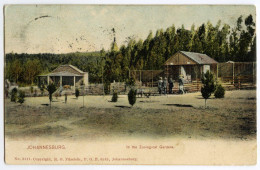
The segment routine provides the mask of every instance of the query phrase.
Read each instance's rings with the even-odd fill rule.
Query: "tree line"
[[[161,29],[157,30],[154,37],[152,30],[145,40],[139,39],[138,41],[134,39],[130,39],[126,45],[118,46],[115,40],[111,43],[111,47],[109,51],[102,50],[98,52],[86,53],[52,54],[22,54],[10,53],[6,54],[5,59],[6,63],[5,68],[5,77],[21,85],[25,85],[34,84],[37,75],[50,72],[58,66],[64,64],[71,64],[86,72],[89,72],[89,81],[95,83],[100,83],[104,81],[106,85],[113,81],[128,81],[129,70],[156,70],[163,69],[164,62],[172,55],[179,51],[186,51],[197,52],[206,54],[219,62],[233,61],[238,62],[249,62],[256,61],[256,43],[255,24],[251,14],[244,19],[241,15],[236,21],[236,25],[232,28],[226,23],[222,24],[219,20],[215,26],[209,21],[197,27],[193,24],[189,30],[182,26],[178,29],[173,25],[169,27],[165,30]]]
[[[235,27],[231,28],[228,24],[222,24],[220,20],[214,26],[209,20],[206,24],[204,23],[196,28],[194,24],[192,25],[190,29],[186,29],[182,24],[181,28],[177,28],[173,25],[165,30],[161,29],[157,30],[154,37],[152,30],[144,41],[141,39],[137,41],[134,39],[130,40],[127,45],[123,45],[119,48],[116,42],[112,42],[110,51],[106,54],[105,77],[107,82],[116,81],[126,81],[128,78],[128,74],[129,70],[154,70],[163,69],[163,65],[166,60],[178,51],[186,51],[202,53],[206,54],[219,62],[226,62],[230,60],[237,62],[249,62],[256,61],[256,45],[255,24],[252,15],[250,15],[244,19],[241,15],[237,20]]]

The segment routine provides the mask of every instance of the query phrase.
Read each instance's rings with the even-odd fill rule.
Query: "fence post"
[[[232,71],[233,73],[233,85],[235,85],[234,78],[234,67],[235,69],[234,64],[236,63],[232,63],[233,67]]]
[[[153,86],[153,69],[152,71],[152,88]]]

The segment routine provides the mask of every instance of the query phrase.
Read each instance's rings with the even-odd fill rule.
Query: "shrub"
[[[224,98],[225,92],[225,90],[221,84],[218,84],[216,87],[216,89],[214,93],[215,98]]]
[[[31,95],[32,94],[33,94],[34,89],[32,85],[30,88]]]
[[[75,95],[78,100],[79,92],[80,94],[78,87],[75,91]]]
[[[50,105],[51,107],[52,95],[56,90],[56,88],[55,84],[51,83],[53,84],[49,84],[47,87],[47,91],[49,92],[49,97]]]
[[[202,78],[202,84],[203,84],[201,88],[201,92],[203,97],[205,100],[205,109],[206,107],[206,102],[207,100],[215,90],[215,83],[213,74],[210,72],[208,70]]]
[[[23,98],[25,98],[25,94],[23,90],[22,92],[21,89],[19,92],[18,101],[20,104],[24,103],[25,99]]]
[[[117,102],[118,98],[118,96],[117,92],[113,92],[113,95],[111,101],[113,102]]]
[[[11,92],[11,100],[12,102],[16,102],[17,100],[17,88],[13,88]]]
[[[135,104],[136,100],[136,90],[132,89],[131,89],[128,94],[128,98],[129,104],[133,106]]]

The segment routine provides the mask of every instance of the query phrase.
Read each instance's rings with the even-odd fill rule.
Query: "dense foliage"
[[[6,54],[6,58],[5,77],[16,82],[20,85],[26,85],[35,83],[35,79],[36,75],[46,73],[51,71],[58,66],[62,64],[71,64],[86,72],[89,72],[89,78],[90,82],[100,83],[103,82],[102,77],[102,73],[104,73],[104,80],[105,86],[113,81],[128,81],[129,75],[129,70],[137,69],[140,70],[150,70],[163,69],[163,65],[166,60],[175,53],[179,51],[188,51],[204,53],[213,58],[219,62],[225,62],[230,60],[238,62],[256,61],[256,45],[255,24],[251,15],[243,19],[241,15],[237,20],[234,29],[227,24],[222,24],[220,20],[215,26],[209,21],[197,27],[193,24],[189,30],[183,27],[177,28],[173,25],[165,30],[161,29],[157,30],[155,36],[150,32],[145,40],[141,39],[137,41],[133,38],[128,41],[126,45],[118,46],[116,41],[112,42],[110,50],[106,52],[102,49],[100,52],[86,53],[54,54]]]

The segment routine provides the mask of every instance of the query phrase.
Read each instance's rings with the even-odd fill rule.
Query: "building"
[[[183,75],[186,82],[191,82],[195,80],[201,79],[202,75],[208,71],[209,70],[215,74],[217,74],[217,64],[218,62],[213,59],[205,54],[190,52],[183,51],[179,51],[169,58],[165,63],[165,73],[168,78],[173,78],[174,80],[178,80],[179,76],[179,75]]]
[[[84,83],[85,86],[88,86],[88,73],[80,70],[76,67],[72,65],[61,65],[55,69],[50,73],[43,75],[39,75],[38,78],[38,83],[39,87],[41,84],[49,85],[47,84],[53,83],[57,85],[58,86],[67,86],[73,88],[79,86]]]

